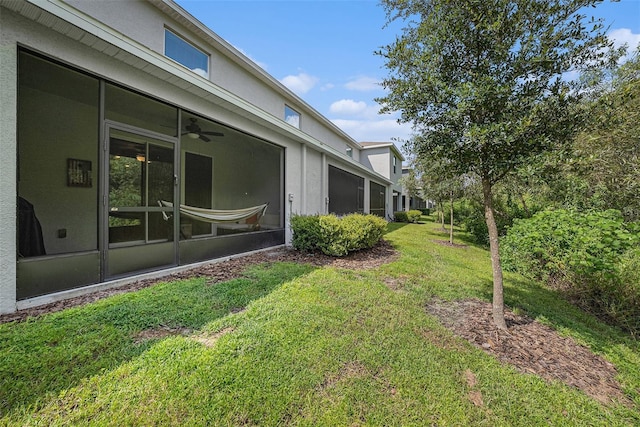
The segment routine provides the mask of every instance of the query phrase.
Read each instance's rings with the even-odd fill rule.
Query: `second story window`
[[[353,157],[353,149],[349,147],[347,148],[346,149],[346,153],[349,157]]]
[[[205,53],[166,28],[165,31],[165,46],[164,55],[179,63],[199,75],[208,79],[209,75],[209,56]]]
[[[299,113],[290,107],[286,105],[285,106],[285,110],[284,114],[285,116],[284,118],[286,122],[295,127],[299,129],[300,129],[300,113]]]
[[[393,156],[393,173],[396,174],[397,172],[397,160],[396,156]]]

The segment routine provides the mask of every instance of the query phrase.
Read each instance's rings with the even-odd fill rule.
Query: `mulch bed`
[[[585,347],[575,342],[572,338],[560,336],[555,330],[528,317],[516,315],[508,310],[504,310],[508,330],[499,330],[493,323],[491,303],[474,299],[450,302],[434,299],[427,307],[427,311],[438,318],[443,325],[485,352],[494,356],[501,361],[512,365],[524,373],[535,374],[549,381],[558,380],[577,388],[598,401],[605,404],[616,402],[630,404],[616,378],[617,373],[614,365]]]
[[[616,371],[613,365],[583,346],[577,344],[570,338],[560,336],[555,330],[526,317],[516,315],[506,309],[507,331],[498,330],[493,323],[490,303],[477,300],[446,302],[435,299],[427,306],[427,311],[438,318],[446,328],[505,363],[509,363],[524,373],[536,374],[548,380],[558,380],[580,389],[590,396],[603,403],[619,402],[629,403],[616,379]],[[0,324],[13,321],[23,321],[28,318],[85,304],[117,294],[139,290],[159,282],[205,276],[211,284],[239,277],[249,265],[279,261],[305,263],[320,267],[327,266],[357,270],[374,268],[394,260],[398,255],[391,245],[384,240],[374,248],[353,253],[343,258],[337,258],[315,253],[305,253],[283,248],[274,249],[201,266],[159,279],[142,280],[127,285],[9,314],[0,315]],[[481,396],[475,396],[473,402],[481,402]],[[159,331],[163,333],[172,333],[176,331]],[[442,240],[439,244],[450,244]]]

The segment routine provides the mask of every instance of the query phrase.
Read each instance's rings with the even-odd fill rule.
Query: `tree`
[[[505,329],[502,268],[500,263],[498,233],[492,201],[493,186],[530,157],[552,149],[555,143],[568,141],[580,126],[575,107],[580,93],[571,90],[570,82],[563,79],[563,74],[580,68],[597,67],[605,60],[610,44],[599,21],[584,23],[585,17],[577,12],[584,7],[596,5],[599,0],[381,0],[389,21],[402,19],[407,25],[393,43],[376,52],[385,59],[389,75],[382,83],[389,93],[376,101],[382,105],[381,112],[400,111],[400,122],[411,123],[418,136],[409,149],[418,157],[428,154],[442,159],[455,175],[475,174],[482,186],[486,224],[488,228],[493,275],[493,318],[497,327]]]
[[[573,162],[569,165],[573,173],[585,180],[590,204],[622,211],[627,221],[634,221],[640,219],[640,201],[638,197],[640,190],[640,146],[638,142],[640,138],[640,51],[636,50],[627,62],[618,66],[609,73],[602,73],[589,84],[591,98],[588,103],[590,118],[587,129],[578,135],[573,144]]]
[[[442,227],[444,231],[444,207],[446,201],[449,205],[450,226],[449,233],[449,241],[453,244],[454,201],[463,194],[465,180],[463,176],[452,175],[451,170],[443,160],[439,158],[423,155],[414,161],[414,167],[418,172],[418,178],[422,192],[425,197],[435,201],[439,207],[441,215]]]
[[[620,62],[611,69],[601,69],[580,77],[580,89],[584,95],[582,101],[586,117],[585,129],[578,134],[570,145],[529,162],[517,171],[518,179],[533,199],[544,200],[546,205],[583,210],[588,209],[616,209],[622,212],[626,221],[640,220],[640,200],[637,196],[640,191],[640,146],[637,142],[640,138],[640,51],[636,50],[625,62]]]
[[[399,183],[405,193],[410,197],[422,197],[420,184],[415,169],[411,167],[409,167],[406,175],[403,170],[403,176],[399,179]],[[402,210],[404,210],[406,206],[402,205]]]

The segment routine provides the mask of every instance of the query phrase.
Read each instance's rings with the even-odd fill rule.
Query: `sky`
[[[403,141],[411,136],[411,125],[397,123],[397,114],[380,115],[375,98],[385,96],[380,81],[388,75],[383,58],[373,52],[391,43],[401,31],[401,22],[386,26],[386,16],[378,0],[176,0],[180,6],[290,89],[317,111],[359,142],[394,142],[401,149]],[[587,9],[584,14],[604,19],[610,37],[618,44],[626,43],[636,47],[640,42],[640,0],[621,0],[617,3],[606,0],[596,7]]]

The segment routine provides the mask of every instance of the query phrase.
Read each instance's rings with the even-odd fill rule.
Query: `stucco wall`
[[[165,17],[157,8],[145,1],[127,1],[125,6],[123,0],[65,0],[65,2],[80,11],[95,18],[153,50],[162,52],[164,45],[163,36]],[[126,12],[122,11],[126,7]]]
[[[372,148],[362,151],[361,155],[362,163],[385,177],[391,177],[391,157],[390,148],[386,147],[382,147],[380,148]]]
[[[322,161],[321,154],[314,150],[308,148],[307,153],[306,190],[306,201],[305,212],[311,214],[324,213],[324,203],[323,184],[324,175],[322,169]]]
[[[285,103],[301,113],[301,130],[335,149],[338,153],[345,154],[347,145],[342,136],[338,136],[332,128],[313,116],[311,107],[302,103],[293,96],[284,96],[276,92],[264,82],[240,66],[233,60],[218,51],[204,40],[169,17],[163,14],[155,6],[143,1],[127,2],[127,13],[122,13],[123,1],[113,0],[88,1],[84,0],[70,0],[69,3],[79,10],[100,21],[162,55],[164,51],[164,29],[169,28],[205,52],[210,55],[209,80],[223,88],[248,101],[279,119],[284,119],[284,109]]]
[[[15,311],[16,290],[15,285],[16,267],[16,166],[16,96],[17,51],[15,44],[15,38],[11,26],[5,24],[10,14],[0,7],[0,100],[0,150],[1,154],[0,159],[0,213],[0,267],[0,313]]]

